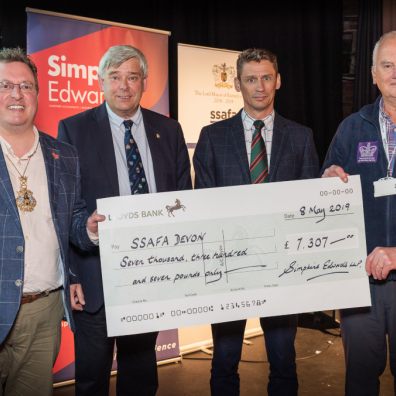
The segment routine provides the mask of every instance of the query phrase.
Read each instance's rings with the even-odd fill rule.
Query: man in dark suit
[[[89,217],[80,193],[80,172],[77,154],[74,148],[38,131],[34,124],[38,103],[38,84],[36,67],[20,48],[0,50],[0,255],[0,395],[52,395],[53,384],[52,369],[59,350],[62,318],[65,313],[71,327],[73,328],[69,290],[68,248],[70,239],[82,249],[90,249],[94,247],[87,234],[87,229],[96,234],[98,215]]]
[[[319,165],[311,130],[303,126],[282,117],[274,111],[274,101],[276,90],[280,88],[281,82],[276,56],[269,51],[261,49],[247,49],[240,54],[237,61],[237,76],[235,80],[235,89],[243,95],[244,108],[232,118],[207,126],[202,129],[194,154],[195,188],[204,188],[242,185],[260,182],[275,182],[318,177]],[[297,395],[298,384],[296,371],[294,343],[297,327],[297,315],[260,318],[261,326],[264,332],[265,343],[270,367],[268,394],[274,396]],[[243,338],[246,320],[224,323],[212,324],[212,331],[214,347],[210,382],[212,395],[227,396],[239,395],[239,383],[238,366],[241,356]],[[264,164],[259,172],[253,167],[260,162]],[[256,143],[262,147],[258,156],[254,156],[257,149]]]
[[[82,194],[90,210],[96,209],[96,199],[121,195],[182,190],[191,188],[190,165],[187,149],[180,124],[174,120],[140,107],[140,101],[147,84],[147,62],[142,52],[130,45],[112,46],[103,56],[99,65],[99,82],[104,93],[105,103],[95,108],[64,120],[60,122],[58,138],[75,145],[81,159],[82,179]],[[85,254],[74,249],[71,262],[75,269],[71,289],[72,303],[76,325],[75,338],[76,396],[107,396],[109,391],[109,379],[113,356],[114,342],[117,346],[117,395],[154,395],[158,386],[155,349],[157,332],[112,338],[107,338],[101,270],[98,250],[93,254]],[[132,158],[126,159],[133,147]],[[132,134],[125,140],[128,132]]]

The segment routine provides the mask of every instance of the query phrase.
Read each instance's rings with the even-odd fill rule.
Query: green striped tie
[[[265,144],[261,134],[261,130],[264,126],[264,122],[261,120],[256,120],[253,124],[255,129],[253,134],[251,146],[251,157],[250,168],[251,180],[252,184],[259,183],[263,183],[268,181],[268,165],[267,154]]]

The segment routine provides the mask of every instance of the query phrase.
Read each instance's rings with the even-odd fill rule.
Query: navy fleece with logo
[[[396,246],[396,196],[394,195],[374,198],[373,182],[387,176],[388,159],[382,141],[379,119],[379,110],[380,96],[375,103],[362,107],[359,112],[353,114],[346,118],[340,125],[329,148],[326,158],[323,165],[322,172],[331,165],[338,165],[351,175],[361,175],[366,237],[368,255],[376,246]],[[396,280],[396,271],[392,271],[387,279]],[[395,170],[392,177],[396,176]]]

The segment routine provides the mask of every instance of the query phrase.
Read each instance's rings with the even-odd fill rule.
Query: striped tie
[[[251,146],[251,157],[250,168],[251,180],[252,184],[261,183],[268,181],[268,165],[267,154],[265,144],[261,134],[261,130],[264,126],[264,122],[261,120],[256,120],[253,124],[255,129],[253,134]]]
[[[143,166],[141,157],[136,143],[132,136],[131,132],[131,128],[134,123],[130,120],[125,120],[123,123],[125,127],[125,135],[124,140],[126,156],[128,170],[131,190],[131,194],[139,194],[148,193],[148,187],[144,169]]]

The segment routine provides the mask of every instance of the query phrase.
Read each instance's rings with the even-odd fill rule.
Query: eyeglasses
[[[13,83],[9,81],[5,80],[6,81],[0,81],[0,92],[12,92],[15,86],[19,87],[20,91],[23,93],[30,93],[34,91],[35,90],[35,86],[33,83],[29,82],[24,82],[17,84],[18,83]]]

